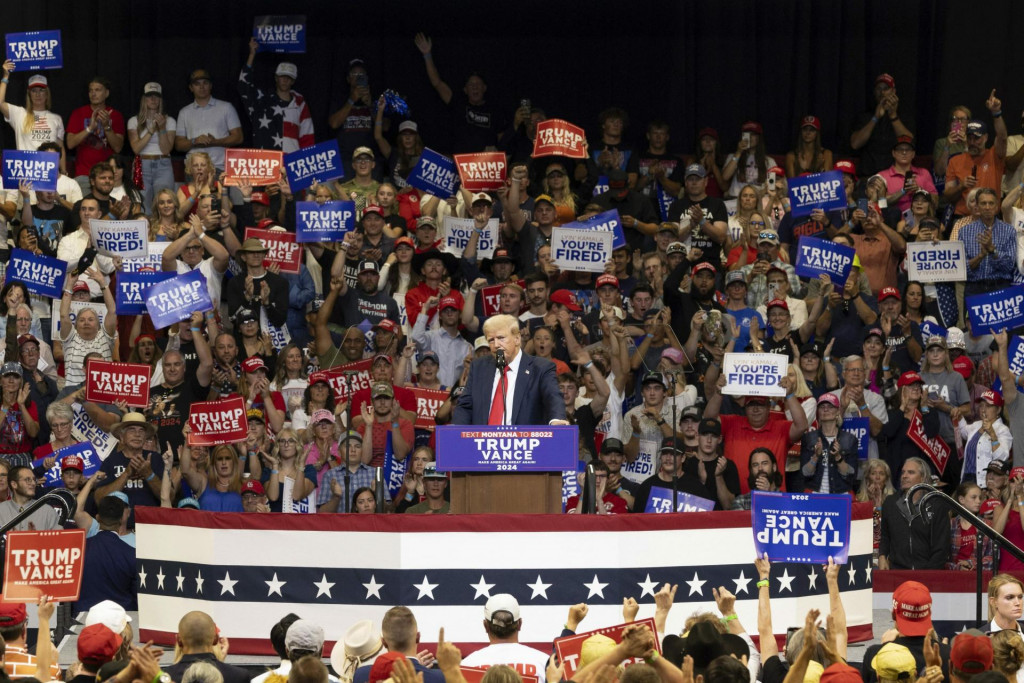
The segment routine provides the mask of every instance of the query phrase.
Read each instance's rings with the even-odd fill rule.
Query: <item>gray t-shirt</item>
[[[920,373],[924,383],[923,392],[925,397],[936,393],[943,400],[954,407],[969,403],[971,399],[965,381],[961,375],[954,371],[945,371],[941,372],[924,372]],[[954,442],[954,428],[948,413],[940,411],[940,437],[949,444]]]

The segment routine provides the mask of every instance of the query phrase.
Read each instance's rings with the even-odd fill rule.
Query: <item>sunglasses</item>
[[[778,240],[778,234],[771,232],[763,231],[758,234],[758,239]],[[756,222],[752,224],[757,224]]]
[[[553,171],[546,174],[546,178],[563,177],[566,175],[564,172],[558,171]]]
[[[755,226],[759,226],[763,227],[767,224],[763,221],[751,221],[750,220],[749,225]],[[761,233],[760,237],[764,238],[765,237],[765,233]]]

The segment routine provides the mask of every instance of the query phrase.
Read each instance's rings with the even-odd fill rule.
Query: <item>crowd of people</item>
[[[817,116],[800,118],[792,151],[773,156],[758,121],[746,122],[730,152],[726,132],[705,126],[686,155],[670,151],[670,124],[647,121],[642,136],[630,131],[628,112],[614,106],[602,111],[585,160],[530,155],[544,110],[524,99],[509,123],[488,102],[485,80],[472,74],[459,91],[444,80],[432,60],[433,41],[421,34],[413,40],[433,89],[449,109],[454,152],[504,151],[508,181],[498,191],[433,196],[407,182],[426,146],[416,121],[399,116],[383,94],[372,92],[362,60],[347,65],[348,100],[324,122],[312,121],[294,63],[278,62],[272,84],[255,82],[256,40],[234,84],[253,133],[247,140],[235,105],[213,95],[214,78],[203,68],[188,75],[192,100],[172,117],[159,82],[145,83],[137,112],[127,118],[107,103],[114,85],[99,75],[87,84],[88,102],[60,116],[46,77],[3,62],[0,107],[20,149],[57,152],[62,164],[56,191],[37,191],[27,182],[0,190],[0,222],[10,247],[67,261],[71,273],[59,301],[40,295],[32,283],[8,280],[0,291],[0,480],[0,519],[10,520],[49,487],[66,488],[79,498],[77,525],[91,530],[86,572],[122,572],[126,585],[83,588],[85,607],[109,599],[131,606],[135,506],[175,506],[219,512],[447,513],[447,476],[436,467],[435,442],[412,388],[447,393],[429,423],[579,425],[579,465],[593,464],[597,504],[569,495],[565,512],[644,513],[656,486],[703,498],[717,510],[750,509],[753,490],[845,494],[874,505],[877,567],[972,569],[978,542],[988,570],[1020,570],[1024,564],[993,547],[968,521],[935,509],[911,515],[904,495],[915,483],[939,484],[1018,546],[1024,541],[1024,455],[1016,455],[1024,433],[1017,340],[1009,329],[972,330],[963,298],[1024,282],[1024,135],[1010,136],[995,89],[984,102],[952,107],[948,132],[927,156],[902,118],[894,78],[882,73],[874,82],[875,105],[852,129],[842,151],[823,149]],[[345,175],[294,193],[285,178],[268,186],[223,184],[225,149],[242,146],[291,152],[335,136],[345,157]],[[168,328],[155,329],[148,315],[118,314],[118,276],[138,269],[202,274],[214,306]],[[296,201],[354,201],[358,225],[339,242],[306,243],[299,273],[284,273],[246,228],[296,232]],[[552,230],[616,210],[626,239],[600,273],[561,270],[552,260]],[[87,368],[92,359],[150,365],[149,404],[141,409],[86,400]],[[725,353],[779,353],[789,360],[779,399],[724,393]],[[240,396],[245,402],[248,433],[242,441],[210,447],[189,445],[190,405]],[[923,284],[907,276],[907,244],[960,239],[966,250],[967,282]],[[786,179],[833,170],[842,173],[847,208],[796,218],[790,209]],[[845,283],[797,275],[794,250],[808,236],[854,247],[858,255]],[[98,254],[90,239],[91,220],[148,219],[150,257],[125,259]],[[448,218],[470,218],[474,233],[459,257],[445,247]],[[336,390],[335,374],[365,360],[369,386],[350,393]],[[61,451],[85,440],[106,454],[97,470]],[[406,463],[398,492],[377,489],[385,462]],[[500,241],[490,258],[477,258],[481,234],[496,220]],[[18,528],[50,529],[60,521],[43,507]],[[7,94],[15,81],[26,90],[23,107]],[[175,159],[184,154],[184,176],[176,178]],[[860,439],[843,424],[866,424]],[[510,372],[494,370],[503,354]]]

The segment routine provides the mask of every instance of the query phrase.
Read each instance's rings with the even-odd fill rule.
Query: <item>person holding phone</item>
[[[938,195],[930,173],[927,169],[911,165],[917,150],[913,136],[899,136],[892,150],[893,163],[890,167],[877,173],[886,183],[885,195],[889,205],[894,206],[901,212],[909,209],[918,191],[925,191],[930,195],[932,203],[937,203]]]
[[[971,111],[967,106],[957,105],[950,110],[949,119],[949,129],[947,135],[936,140],[933,149],[933,172],[936,185],[944,184],[948,161],[957,155],[966,151],[966,126],[972,116]]]
[[[989,125],[984,121],[977,118],[970,120],[966,126],[966,153],[958,156],[949,161],[944,196],[950,202],[956,201],[954,212],[958,217],[968,215],[966,201],[968,192],[975,187],[992,188],[995,192],[998,206],[1001,196],[1001,183],[1004,172],[1006,157],[1008,132],[1002,116],[1002,102],[996,95],[996,90],[992,89],[990,96],[986,101],[986,107],[990,112],[993,120],[992,129],[995,133],[995,139],[992,146],[988,148],[989,134]]]
[[[767,154],[762,125],[755,121],[747,121],[742,126],[740,139],[735,152],[727,158],[722,170],[723,179],[732,182],[725,196],[736,197],[743,186],[751,183],[760,191],[764,190],[770,168],[775,165],[774,160]]]

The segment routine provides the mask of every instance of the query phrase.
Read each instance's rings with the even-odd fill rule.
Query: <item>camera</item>
[[[222,205],[221,200],[219,196],[212,196],[210,206],[210,211],[220,213]]]

